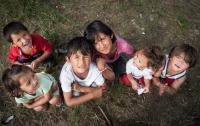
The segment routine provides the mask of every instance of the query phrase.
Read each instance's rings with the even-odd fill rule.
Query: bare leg
[[[60,106],[61,105],[61,99],[60,96],[52,96],[52,97],[49,102],[51,104],[56,106]],[[52,85],[51,90],[53,94],[54,92],[58,91],[58,86],[57,83],[55,83]],[[58,95],[60,95],[58,94]],[[58,92],[59,93],[59,92]]]
[[[60,106],[61,104],[61,98],[58,96],[53,96],[49,102],[50,104],[56,106]]]
[[[38,112],[42,111],[46,111],[47,109],[47,104],[43,104],[45,105],[38,106],[32,109]]]

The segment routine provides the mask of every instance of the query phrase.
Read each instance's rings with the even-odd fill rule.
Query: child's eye
[[[99,40],[102,41],[106,39],[106,37],[104,37]]]
[[[17,41],[19,44],[20,40],[21,39],[17,39],[16,43]]]
[[[95,46],[99,45],[99,42],[95,42],[94,46]]]
[[[183,58],[180,56],[179,56],[175,56],[179,59]]]
[[[25,33],[23,33],[22,36],[23,37],[27,36],[27,34]]]
[[[84,56],[85,59],[88,59],[90,57],[88,56]]]
[[[79,56],[76,56],[73,58],[78,59],[79,59]]]

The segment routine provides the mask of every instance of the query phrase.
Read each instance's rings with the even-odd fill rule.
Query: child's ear
[[[69,63],[70,61],[69,57],[65,56],[66,61]]]

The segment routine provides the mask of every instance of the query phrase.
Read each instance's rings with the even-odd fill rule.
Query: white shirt
[[[165,63],[161,74],[161,78],[167,78],[165,77],[172,79],[178,79],[186,75],[186,70],[183,71],[179,73],[172,75],[167,74],[168,67],[169,61],[170,60],[169,55],[165,55]]]
[[[145,78],[143,79],[148,79],[148,80],[152,79],[152,70],[148,68],[146,68],[142,70],[138,69],[133,63],[133,58],[129,60],[126,64],[126,73],[129,74],[131,73],[134,78],[139,79],[143,77]]]
[[[60,79],[61,85],[63,92],[71,92],[72,90],[72,83],[75,81],[79,84],[83,86],[90,87],[94,87],[103,85],[105,80],[104,79],[101,72],[100,72],[95,64],[91,63],[90,65],[88,74],[86,78],[85,79],[81,79],[75,75],[75,73],[73,71],[72,67],[70,63],[66,62],[63,67],[60,74]]]

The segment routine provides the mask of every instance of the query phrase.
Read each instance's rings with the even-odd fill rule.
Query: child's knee
[[[43,105],[39,106],[32,109],[38,112],[47,110],[47,105]]]
[[[57,82],[54,82],[51,88],[51,89],[53,93],[58,90],[58,87]]]
[[[131,86],[129,79],[128,80],[127,74],[123,74],[120,76],[120,80],[122,84],[129,86]]]
[[[48,102],[52,105],[59,106],[61,103],[61,98],[59,96],[56,96],[52,97],[52,99]]]

